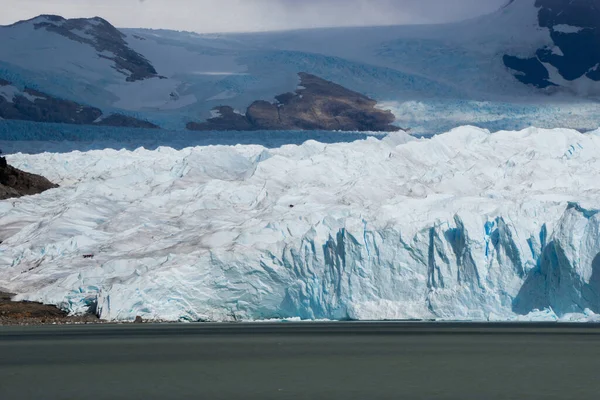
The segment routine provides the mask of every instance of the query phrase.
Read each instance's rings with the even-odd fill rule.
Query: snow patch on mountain
[[[13,102],[14,97],[20,94],[20,91],[15,87],[11,85],[7,85],[3,86],[0,86],[0,96],[1,96],[7,101],[11,103]]]
[[[587,318],[600,311],[600,216],[599,212],[600,131],[586,134],[564,129],[491,132],[472,127],[463,127],[430,139],[415,139],[403,133],[351,143],[324,144],[312,141],[270,149],[260,146],[223,146],[127,151],[109,150],[35,155],[13,154],[8,161],[20,169],[43,174],[62,187],[34,196],[0,203],[0,286],[20,294],[19,298],[57,304],[74,313],[93,308],[109,320],[132,320],[136,316],[172,320],[211,320],[291,318],[316,319],[393,319],[416,318],[493,320]]]
[[[558,24],[560,25],[556,25],[553,27],[553,31],[568,34],[573,34],[578,33],[584,29],[586,28],[572,26],[564,24]]]
[[[575,80],[568,80],[564,78],[556,67],[549,63],[541,63],[548,71],[551,82],[575,94],[583,96],[591,96],[589,97],[600,95],[600,81],[595,81],[586,76],[585,75]],[[600,105],[596,106],[600,108]]]
[[[18,88],[12,85],[3,85],[5,86],[0,85],[0,94],[4,99],[10,103],[13,103],[15,97],[21,96],[27,99],[28,101],[33,102],[38,99],[45,99],[42,97],[36,96],[26,92],[22,91]]]

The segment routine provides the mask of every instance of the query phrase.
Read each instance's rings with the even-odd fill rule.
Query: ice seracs
[[[22,298],[56,304],[74,313],[93,308],[104,318],[112,320],[154,319],[169,320],[246,320],[299,317],[305,319],[451,319],[500,320],[553,318],[584,319],[600,311],[598,278],[600,245],[599,209],[600,135],[561,129],[492,132],[464,126],[431,139],[416,140],[403,133],[351,143],[325,144],[311,141],[270,150],[260,146],[224,146],[128,151],[108,150],[59,154],[11,155],[9,162],[32,173],[41,173],[61,186],[43,194],[0,203],[0,285]]]

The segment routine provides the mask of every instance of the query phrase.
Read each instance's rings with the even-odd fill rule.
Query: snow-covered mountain
[[[516,76],[522,82],[542,88],[553,86],[569,87],[578,92],[583,93],[588,92],[598,94],[600,75],[600,2],[596,0],[580,0],[574,1],[552,0],[536,0],[535,5],[539,8],[538,17],[538,24],[540,28],[549,30],[551,40],[528,58],[521,58],[508,55],[504,57],[505,64],[518,72]]]
[[[469,126],[429,139],[418,139],[396,132],[382,140],[373,138],[352,143],[323,144],[314,141],[273,149],[257,146],[224,146],[128,151],[107,150],[61,154],[11,155],[7,161],[23,170],[44,175],[61,187],[38,195],[0,202],[0,290],[18,293],[20,298],[56,304],[75,313],[91,309],[106,319],[132,320],[136,317],[187,321],[278,318],[383,319],[426,318],[496,320],[553,318],[584,319],[600,311],[600,131],[585,134],[565,129],[491,133]]]
[[[21,120],[26,121],[58,123],[124,127],[149,128],[159,128],[154,124],[131,117],[115,113],[104,115],[100,109],[84,105],[71,101],[57,98],[37,90],[26,87],[21,88],[8,81],[0,79],[0,117],[9,120]]]
[[[598,67],[598,30],[597,1],[515,0],[495,13],[464,22],[443,25],[324,29],[248,34],[199,35],[194,33],[137,29],[116,29],[100,18],[72,20],[47,15],[0,28],[0,78],[10,82],[20,90],[32,88],[56,97],[100,109],[105,114],[123,114],[170,129],[183,129],[191,122],[193,127],[219,115],[214,108],[226,106],[233,114],[244,115],[251,104],[262,100],[276,105],[278,96],[299,91],[299,73],[311,74],[369,97],[395,114],[397,126],[411,128],[414,133],[439,133],[461,124],[476,124],[493,130],[522,128],[532,125],[547,127],[563,126],[582,130],[593,129],[600,125]]]

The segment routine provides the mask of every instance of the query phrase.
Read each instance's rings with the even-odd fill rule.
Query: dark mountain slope
[[[82,105],[72,101],[60,99],[30,88],[19,89],[6,80],[0,79],[0,118],[10,120],[24,120],[38,122],[61,123],[84,125],[94,125],[149,128],[158,128],[155,124],[118,114],[112,114],[105,117],[100,109],[93,107]]]
[[[600,82],[600,0],[536,0],[535,5],[539,9],[537,22],[539,28],[548,28],[555,48],[544,47],[537,50],[534,56],[527,58],[522,58],[510,55],[504,55],[504,62],[507,67],[516,71],[515,77],[524,83],[529,84],[542,88],[559,85],[551,80],[547,65],[555,67],[564,80],[571,81],[584,77]]]
[[[224,106],[216,108],[220,113],[219,117],[210,119],[203,123],[188,123],[188,129],[204,131],[211,130],[333,130],[356,131],[396,131],[401,128],[392,125],[395,119],[391,112],[376,109],[377,102],[361,94],[307,73],[298,73],[301,80],[299,88],[293,93],[282,94],[276,97],[277,102],[257,101],[251,104],[245,115],[236,114],[231,107]]]
[[[56,188],[58,186],[41,176],[24,172],[9,165],[4,157],[0,157],[0,200],[4,200],[9,198],[22,197],[22,196],[38,194],[50,189]]]
[[[150,62],[142,55],[130,48],[125,40],[125,35],[104,19],[97,17],[89,19],[67,19],[54,15],[43,15],[32,20],[19,22],[24,23],[34,21],[34,29],[43,29],[63,36],[71,40],[90,45],[98,52],[100,57],[114,61],[114,68],[124,74],[129,82],[150,78],[158,77],[157,72]]]

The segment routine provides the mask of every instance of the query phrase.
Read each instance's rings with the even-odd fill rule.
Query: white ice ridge
[[[0,202],[0,286],[19,294],[19,298],[56,304],[75,314],[94,307],[103,319],[130,320],[137,317],[171,320],[251,320],[281,318],[324,319],[419,319],[492,320],[565,318],[570,320],[600,312],[600,213],[600,131],[585,134],[565,129],[491,133],[474,127],[462,127],[431,139],[416,140],[404,134],[393,134],[384,139],[326,145],[314,141],[269,150],[259,146],[228,146],[126,151],[101,151],[9,156],[9,162],[21,169],[45,175],[62,187],[36,196]]]

